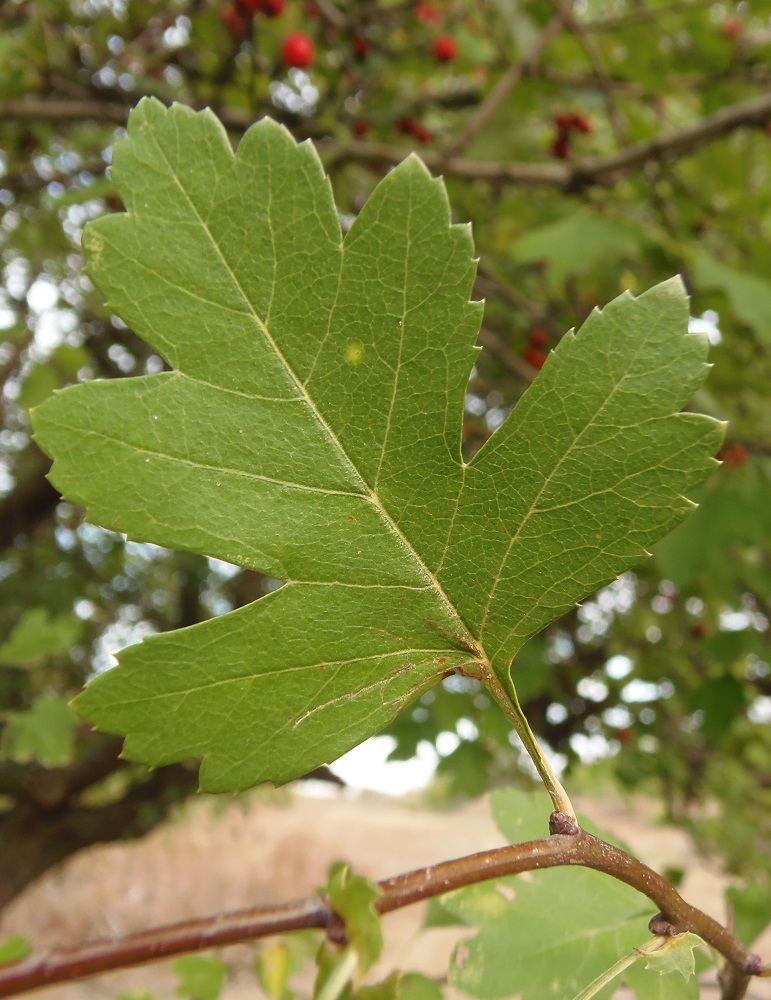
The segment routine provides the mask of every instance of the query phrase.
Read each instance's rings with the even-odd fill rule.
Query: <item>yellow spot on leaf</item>
[[[345,358],[348,364],[355,366],[361,362],[364,354],[364,347],[362,343],[358,341],[350,341],[345,348]]]

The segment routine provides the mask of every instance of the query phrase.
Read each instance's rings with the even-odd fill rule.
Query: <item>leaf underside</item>
[[[89,224],[84,237],[90,274],[117,314],[167,361],[171,371],[144,377],[89,382],[55,394],[33,413],[37,441],[55,460],[51,479],[69,500],[87,505],[89,520],[137,539],[205,554],[288,581],[283,588],[253,604],[188,629],[151,637],[121,653],[119,667],[93,680],[75,704],[98,728],[127,735],[125,755],[155,766],[201,755],[201,785],[208,790],[241,789],[263,780],[283,782],[338,756],[384,726],[406,705],[452,670],[480,677],[503,703],[511,693],[510,661],[527,638],[634,563],[693,506],[682,494],[710,473],[723,428],[707,416],[678,413],[705,376],[706,337],[687,333],[688,301],[678,279],[635,298],[626,293],[564,337],[510,417],[467,465],[461,458],[462,413],[482,306],[469,300],[476,270],[469,227],[452,225],[444,186],[413,155],[381,180],[345,238],[317,152],[267,118],[249,129],[235,153],[214,115],[144,99],[131,115],[128,138],[116,145],[113,174],[127,211]]]

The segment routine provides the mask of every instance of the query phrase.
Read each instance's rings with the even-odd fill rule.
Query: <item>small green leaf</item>
[[[334,866],[329,882],[328,891],[330,904],[333,910],[344,920],[348,939],[358,954],[361,970],[365,971],[373,965],[382,951],[383,943],[381,919],[374,906],[374,902],[381,893],[381,889],[367,878],[352,874],[349,864],[341,863]]]
[[[173,971],[179,976],[179,984],[177,988],[177,994],[192,1000],[217,1000],[223,988],[228,969],[227,965],[219,959],[195,955],[185,955],[173,960],[172,965]]]
[[[703,944],[703,940],[693,933],[683,933],[667,939],[662,947],[647,956],[646,969],[653,970],[662,975],[679,972],[687,982],[695,972],[695,963],[694,950]]]
[[[71,615],[65,614],[51,616],[47,609],[40,607],[26,610],[12,630],[6,641],[0,645],[0,664],[21,667],[36,666],[49,657],[66,654],[77,641],[82,629],[81,623]]]
[[[732,886],[727,889],[726,896],[732,908],[736,934],[739,940],[747,946],[751,946],[756,939],[760,936],[771,923],[771,893],[767,884],[758,884],[750,883],[744,886]]]
[[[21,406],[29,409],[38,405],[60,386],[61,378],[49,364],[38,364],[33,366],[25,376],[20,389],[18,400]]]
[[[443,1000],[443,992],[438,982],[420,973],[405,973],[400,977],[397,996],[399,1000]]]
[[[374,984],[369,984],[361,987],[353,993],[355,1000],[402,1000],[401,984],[402,978],[398,972],[393,972],[383,980]]]
[[[645,966],[640,962],[629,968],[624,974],[624,978],[640,1000],[698,1000],[700,993],[699,983],[695,975],[695,959],[694,950],[703,944],[702,940],[694,934],[686,933],[665,940],[662,946],[653,951],[645,953]]]
[[[760,338],[768,339],[771,328],[771,283],[758,276],[726,265],[716,260],[701,249],[696,256],[693,267],[693,277],[697,287],[710,288],[718,288],[728,297],[731,307],[737,318],[753,328]]]
[[[632,256],[639,251],[640,233],[638,228],[628,223],[606,218],[590,212],[572,212],[565,219],[531,230],[515,242],[511,250],[511,256],[518,263],[545,263],[547,279],[554,286],[560,286],[568,276],[586,273],[603,260],[611,259],[616,262],[625,256]]]
[[[5,964],[14,962],[24,958],[30,954],[32,950],[30,945],[27,939],[20,935],[14,935],[0,942],[0,964]]]
[[[22,763],[35,760],[47,767],[63,767],[72,760],[75,746],[75,731],[79,722],[66,700],[43,694],[34,700],[31,708],[25,712],[10,712],[5,714],[6,724],[3,730],[0,748],[4,757]]]
[[[733,676],[727,674],[720,677],[710,678],[697,688],[691,700],[690,709],[703,713],[701,729],[705,737],[711,744],[716,742],[728,731],[735,719],[744,709],[746,702],[745,692],[741,683]]]

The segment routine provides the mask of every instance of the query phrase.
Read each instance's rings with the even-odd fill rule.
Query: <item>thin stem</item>
[[[746,988],[747,977],[771,975],[771,967],[764,967],[760,958],[744,948],[730,932],[701,911],[689,905],[664,878],[633,857],[576,827],[578,832],[482,852],[386,879],[379,883],[382,892],[373,905],[383,914],[460,887],[505,875],[561,866],[582,866],[597,870],[628,884],[652,900],[662,912],[650,922],[653,933],[668,936],[691,930],[724,956],[734,973],[730,973],[731,993],[724,991],[724,1000],[737,1000],[745,994],[734,989]],[[101,972],[141,964],[161,958],[307,928],[325,929],[339,920],[323,898],[312,897],[298,901],[193,920],[109,940],[104,940],[56,950],[0,967],[0,997],[12,996],[57,983],[85,978]],[[551,826],[559,826],[557,814],[552,815]]]
[[[539,744],[520,705],[514,684],[509,684],[507,703],[504,708],[534,765],[550,796],[555,812],[575,819],[575,811],[568,795]]]
[[[545,28],[527,56],[520,62],[509,67],[496,84],[462,129],[452,140],[443,151],[443,155],[448,158],[456,156],[466,148],[487,124],[523,79],[532,75],[548,47],[562,28],[564,18],[560,15],[552,18]]]
[[[337,1000],[354,976],[358,965],[358,954],[355,948],[348,946],[336,964],[315,1000]]]
[[[574,1000],[591,1000],[603,988],[610,983],[622,972],[643,956],[653,954],[665,946],[665,939],[655,937],[639,948],[635,948],[632,952],[622,958],[598,977],[587,987],[574,997]]]

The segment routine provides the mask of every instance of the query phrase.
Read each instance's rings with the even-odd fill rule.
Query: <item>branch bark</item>
[[[730,932],[704,913],[688,904],[664,878],[625,852],[576,827],[572,818],[553,812],[550,822],[550,838],[489,850],[382,880],[376,906],[381,915],[460,887],[506,875],[562,866],[583,866],[604,873],[635,888],[662,910],[650,923],[651,932],[667,936],[688,931],[698,935],[726,958],[727,966],[722,978],[733,993],[724,992],[724,1000],[740,1000],[752,976],[771,976],[771,966],[765,968],[760,958],[744,948]],[[86,978],[102,972],[141,964],[176,955],[302,929],[337,929],[340,920],[321,896],[191,920],[122,937],[82,944],[30,957],[0,968],[0,997],[12,996],[53,984]]]
[[[448,158],[456,156],[467,147],[491,119],[521,81],[533,73],[548,47],[563,27],[563,18],[561,14],[551,19],[526,57],[520,62],[508,68],[466,124],[444,150],[443,155]]]
[[[612,185],[632,171],[649,162],[661,162],[693,152],[714,140],[744,126],[762,127],[771,121],[771,92],[722,109],[688,126],[667,132],[647,141],[635,143],[614,154],[578,159],[571,164],[496,162],[470,160],[427,151],[420,155],[430,170],[464,178],[532,186],[551,186],[574,192],[596,185]],[[388,144],[358,141],[344,144],[320,144],[320,150],[335,162],[349,160],[394,165],[409,155],[410,150]]]
[[[421,157],[430,170],[464,178],[531,186],[551,186],[574,192],[596,185],[610,185],[646,163],[664,161],[693,152],[714,140],[745,126],[762,127],[771,122],[771,92],[724,108],[688,126],[666,132],[650,140],[633,144],[614,154],[580,159],[571,164],[543,162],[526,163],[479,161],[448,155],[443,151],[423,151]],[[130,107],[85,100],[62,101],[36,98],[0,102],[0,119],[74,120],[91,118],[125,124]],[[317,145],[329,164],[350,161],[394,166],[410,154],[411,149],[386,143],[354,141],[344,143],[325,141],[319,136]],[[252,121],[251,115],[238,109],[220,110],[220,117],[226,126],[235,130],[245,129]]]

